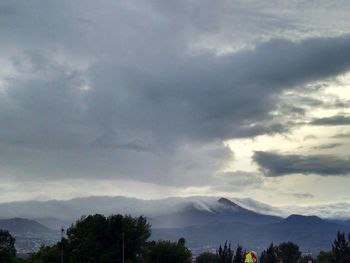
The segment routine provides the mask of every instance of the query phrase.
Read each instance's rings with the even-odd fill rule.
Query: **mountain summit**
[[[203,225],[215,223],[221,223],[240,222],[240,223],[257,225],[280,222],[282,218],[274,216],[259,214],[253,211],[244,208],[226,198],[221,198],[213,202],[195,201],[193,201],[188,203],[180,210],[173,213],[156,217],[150,219],[152,224],[156,228],[162,228],[183,227],[195,225]]]
[[[318,225],[330,224],[331,223],[327,222],[319,217],[317,216],[304,216],[302,215],[292,214],[281,222],[281,223],[286,224],[292,224],[305,225],[309,224]]]
[[[218,203],[227,208],[230,208],[235,211],[239,211],[248,210],[246,209],[245,209],[228,199],[226,198],[220,198],[218,201]]]

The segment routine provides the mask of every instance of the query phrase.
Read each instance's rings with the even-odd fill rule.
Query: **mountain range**
[[[130,214],[134,216],[145,215],[152,226],[152,240],[164,239],[176,241],[180,237],[185,237],[191,249],[198,251],[217,248],[221,244],[227,241],[235,245],[239,243],[245,247],[259,251],[265,248],[272,242],[276,244],[285,241],[292,241],[298,243],[304,252],[318,253],[318,251],[330,249],[337,231],[350,232],[349,220],[345,222],[344,218],[321,218],[317,216],[297,215],[283,216],[283,213],[278,213],[280,208],[274,208],[251,199],[233,199],[210,197],[171,198],[156,200],[144,200],[122,197],[89,197],[63,201],[51,201],[41,202],[35,201],[0,204],[0,217],[9,219],[0,219],[0,228],[9,230],[20,241],[17,245],[22,252],[35,250],[42,244],[51,244],[58,240],[61,228],[67,228],[83,215],[99,213],[107,215],[119,213],[124,214]],[[25,240],[35,240],[29,248],[24,246],[29,243]]]
[[[23,218],[12,218],[10,219],[0,219],[0,229],[5,229],[12,233],[17,234],[29,233],[36,234],[41,234],[46,233],[53,232],[53,230],[34,220],[31,220]]]
[[[309,216],[292,215],[276,223],[260,225],[252,225],[241,222],[219,223],[213,223],[206,225],[167,229],[154,229],[152,239],[158,239],[175,240],[180,236],[188,240],[188,246],[196,248],[216,248],[226,241],[232,243],[234,247],[239,244],[248,249],[252,249],[260,252],[268,246],[272,241],[275,245],[285,241],[292,241],[298,244],[303,252],[312,253],[316,255],[319,251],[331,249],[331,245],[336,236],[337,231],[350,233],[350,227],[327,222],[317,217]]]
[[[192,203],[176,212],[151,218],[150,219],[151,224],[156,228],[166,228],[183,227],[195,225],[204,225],[212,223],[228,223],[234,221],[256,225],[279,222],[283,218],[275,216],[260,214],[244,208],[225,198],[219,198],[217,202],[200,208],[198,205]]]
[[[84,215],[96,213],[106,214],[119,213],[125,213],[133,215],[144,215],[148,217],[154,217],[176,213],[191,206],[196,207],[201,210],[212,209],[221,197],[209,196],[175,197],[153,200],[147,200],[118,196],[91,196],[65,200],[31,201],[21,201],[4,203],[0,203],[0,218],[14,218],[19,217],[33,219],[46,219],[53,218],[65,221],[72,222]],[[228,198],[241,207],[260,214],[268,215],[272,215],[285,218],[291,214],[314,215],[327,219],[336,220],[343,222],[350,219],[350,203],[345,202],[330,204],[307,206],[294,206],[288,205],[276,207],[255,200],[250,198]]]

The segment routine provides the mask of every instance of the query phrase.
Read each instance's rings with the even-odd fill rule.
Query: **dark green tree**
[[[196,259],[196,263],[219,263],[219,260],[217,255],[209,252],[203,252],[203,253],[199,255]]]
[[[149,254],[148,254],[146,262],[149,263],[190,263],[192,259],[192,255],[189,249],[187,248],[183,245],[178,242],[174,243],[169,241],[157,241],[159,242],[154,242],[150,245],[149,250]]]
[[[334,262],[334,260],[333,253],[330,251],[320,251],[319,255],[317,257],[317,263],[330,263]]]
[[[261,253],[260,259],[260,263],[279,263],[278,255],[277,254],[277,247],[274,246],[272,242],[269,247]]]
[[[122,262],[123,241],[124,239],[124,254],[125,260],[135,261],[135,260],[141,249],[150,235],[150,226],[144,217],[134,218],[130,216],[114,215],[107,218],[101,215],[94,215],[83,218],[66,232],[72,248],[72,259],[76,262],[99,262],[97,263]]]
[[[219,259],[219,262],[221,263],[231,263],[233,259],[233,253],[231,249],[231,244],[227,245],[227,241],[226,241],[223,248],[222,247],[220,244],[217,254]]]
[[[277,252],[278,257],[282,260],[283,263],[297,263],[298,261],[301,257],[301,253],[298,245],[294,243],[289,241],[290,242],[285,242],[281,243],[278,247]]]
[[[5,230],[1,230],[0,228],[0,262],[7,262],[9,263],[14,262],[16,255],[15,242],[15,238],[11,236],[9,232]]]
[[[337,236],[333,243],[332,247],[333,261],[334,263],[338,263],[343,261],[350,256],[350,252],[349,243],[346,239],[345,237],[345,233],[342,233],[338,231]]]
[[[42,246],[37,253],[33,253],[27,261],[27,262],[34,263],[60,263],[61,261],[61,254],[60,245],[59,243],[53,246]]]
[[[179,237],[178,244],[184,246],[185,246],[186,242],[185,238],[181,237],[180,239]]]
[[[245,252],[242,247],[243,246],[238,245],[235,252],[232,263],[244,263],[245,259]]]
[[[123,242],[124,248],[125,262],[131,261],[137,263],[143,254],[146,241],[150,235],[150,226],[144,217],[134,218],[130,216],[114,215],[106,218],[105,216],[98,214],[80,218],[67,232],[67,239],[63,239],[64,257],[66,262],[113,263],[122,262]],[[61,244],[60,242],[55,245],[50,247],[43,247],[36,253],[31,256],[32,262],[45,263],[53,263],[60,262],[60,252]]]

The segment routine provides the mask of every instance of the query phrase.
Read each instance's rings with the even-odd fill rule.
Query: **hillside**
[[[317,217],[309,217],[297,215],[293,215],[277,223],[261,225],[251,225],[239,222],[221,223],[215,223],[199,226],[191,226],[182,228],[164,229],[154,229],[152,236],[153,239],[167,239],[176,240],[179,236],[183,236],[188,242],[189,246],[196,248],[201,247],[216,247],[221,243],[226,241],[231,242],[235,245],[239,243],[247,248],[259,251],[263,248],[265,248],[272,242],[277,244],[284,241],[293,241],[300,245],[302,251],[317,253],[321,250],[329,248],[335,237],[338,230],[348,232],[350,231],[350,227],[335,224],[327,222]]]
[[[7,230],[12,233],[21,234],[28,233],[39,234],[48,233],[52,232],[52,230],[45,226],[33,220],[31,220],[23,218],[13,218],[9,219],[0,219],[0,229],[4,229]]]

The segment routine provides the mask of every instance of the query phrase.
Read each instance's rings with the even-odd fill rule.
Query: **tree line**
[[[313,257],[312,255],[302,255],[298,245],[290,241],[282,243],[276,246],[272,243],[260,254],[259,261],[261,263],[338,263],[350,263],[350,233],[346,239],[345,233],[338,232],[330,250],[328,251],[321,251],[317,257]],[[225,242],[224,246],[220,246],[216,253],[204,252],[196,258],[196,263],[245,263],[244,256],[247,251],[238,245],[235,250],[231,249],[231,245]]]
[[[165,241],[148,241],[151,234],[151,227],[144,216],[136,217],[119,215],[105,216],[98,214],[83,217],[70,227],[67,231],[66,236],[54,245],[50,246],[42,246],[36,253],[31,253],[27,259],[16,258],[15,239],[7,230],[0,230],[0,263],[59,263],[63,262],[68,263],[171,263],[191,263],[193,259],[191,252],[186,246],[186,239],[180,238],[177,242]],[[346,237],[345,233],[338,232],[330,250],[320,252],[318,256],[314,258],[310,255],[302,255],[298,245],[292,242],[284,242],[276,246],[271,243],[260,255],[260,263],[331,263],[350,263],[350,234]],[[195,263],[244,263],[246,251],[240,244],[233,249],[230,243],[226,242],[217,248],[215,253],[205,252],[195,258]]]

